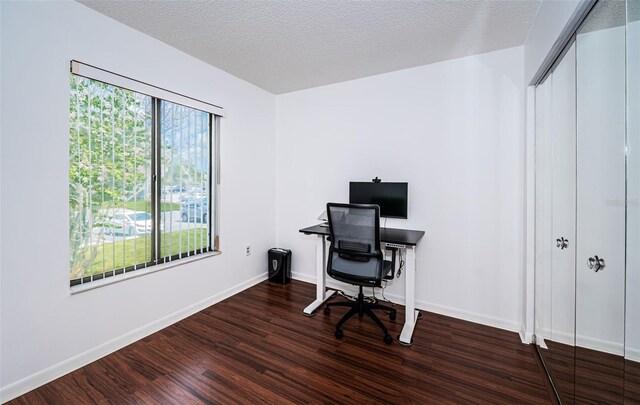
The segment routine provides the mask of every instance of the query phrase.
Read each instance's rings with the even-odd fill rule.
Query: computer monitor
[[[408,183],[404,182],[350,182],[349,187],[349,202],[353,204],[377,204],[380,208],[380,213],[381,217],[407,219]]]

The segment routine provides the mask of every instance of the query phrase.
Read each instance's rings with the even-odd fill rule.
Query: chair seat
[[[337,265],[338,259],[334,263],[334,268],[329,272],[330,276],[340,281],[346,282],[354,285],[371,286],[380,286],[380,282],[376,278],[369,263],[348,261],[348,266],[343,273],[340,265]],[[382,278],[391,273],[392,267],[392,261],[383,260]]]

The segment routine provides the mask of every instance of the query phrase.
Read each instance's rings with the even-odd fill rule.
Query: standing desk
[[[405,322],[399,338],[400,343],[411,344],[412,336],[419,313],[415,308],[415,275],[416,267],[415,250],[418,243],[425,233],[425,231],[410,230],[380,227],[380,241],[385,247],[403,249],[406,253],[405,258]],[[329,227],[315,225],[299,230],[302,234],[318,236],[318,242],[316,246],[316,300],[304,309],[305,314],[310,315],[328,299],[334,295],[335,291],[326,291],[327,239],[329,235]]]

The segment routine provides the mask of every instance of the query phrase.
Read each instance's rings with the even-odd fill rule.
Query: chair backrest
[[[327,211],[331,242],[327,267],[328,274],[336,279],[358,285],[371,286],[380,286],[383,275],[383,259],[380,245],[379,206],[368,204],[349,204],[327,203]]]

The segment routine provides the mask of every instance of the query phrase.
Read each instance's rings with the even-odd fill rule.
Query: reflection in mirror
[[[575,92],[575,46],[570,46],[552,69],[548,76],[536,89],[536,278],[536,305],[535,310],[536,342],[540,356],[564,404],[573,403],[573,383],[575,331],[575,167],[576,163]]]
[[[550,77],[536,87],[536,139],[535,152],[536,160],[535,193],[536,197],[535,206],[536,213],[535,218],[536,249],[535,260],[535,326],[536,342],[541,348],[546,349],[546,341],[550,339],[551,319],[551,248],[550,241],[552,237],[551,218],[551,167],[549,163],[551,159],[551,93],[552,81]]]
[[[625,2],[600,0],[596,5],[579,30],[576,38],[577,104],[577,190],[576,303],[575,403],[603,403],[614,404],[623,402],[623,393],[625,309],[625,201],[626,197],[625,176]],[[589,259],[597,261],[602,258],[605,267],[598,269],[588,267]]]
[[[575,334],[575,298],[576,198],[576,96],[575,45],[571,45],[552,72],[553,86],[551,99],[552,111],[551,123],[552,145],[552,231],[551,320],[550,340],[544,360],[551,370],[557,389],[564,404],[573,404],[574,385],[573,378]]]
[[[628,147],[627,162],[627,257],[626,290],[625,367],[625,402],[631,402],[640,398],[640,73],[640,1],[627,1],[626,48],[627,72],[627,143]]]

